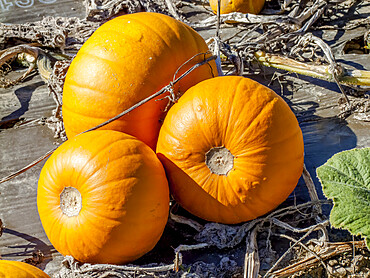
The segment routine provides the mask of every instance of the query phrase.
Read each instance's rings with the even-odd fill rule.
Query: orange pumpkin
[[[50,278],[47,274],[38,268],[29,264],[22,262],[18,261],[0,260],[0,277],[9,278]]]
[[[82,262],[115,264],[131,262],[151,250],[160,238],[166,224],[169,210],[169,191],[164,169],[153,150],[135,137],[116,131],[99,130],[85,133],[68,140],[57,149],[48,159],[41,172],[38,185],[37,202],[40,218],[46,234],[57,251],[64,255],[71,255],[77,260]]]
[[[170,190],[175,200],[184,208],[193,214],[206,220],[230,224],[250,220],[269,212],[285,200],[295,187],[303,169],[303,137],[295,116],[283,99],[268,88],[250,79],[233,76],[223,76],[203,81],[188,90],[170,110],[165,119],[159,135],[157,147],[157,154],[165,167],[170,186]]]
[[[262,10],[263,6],[264,6],[265,0],[221,0],[220,10],[221,14],[225,14],[235,12],[257,14]],[[210,0],[209,2],[212,9],[215,13],[217,13],[218,1],[219,0]]]
[[[107,22],[97,29],[81,48],[72,62],[66,76],[63,93],[63,103],[62,110],[65,129],[68,139],[101,123],[115,116],[169,84],[178,68],[195,55],[201,53],[206,53],[208,48],[203,38],[192,29],[183,23],[163,14],[143,12],[139,13],[123,15]],[[102,128],[125,132],[138,138],[154,149],[156,144],[161,122],[168,100],[164,94]],[[174,93],[181,94],[200,81],[217,75],[216,63],[212,61],[195,70],[174,86]],[[180,69],[176,76],[179,76],[192,66],[210,56],[209,54],[199,55]]]

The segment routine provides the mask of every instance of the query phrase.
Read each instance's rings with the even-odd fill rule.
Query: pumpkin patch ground
[[[42,270],[51,277],[284,277],[370,277],[369,225],[368,218],[359,218],[354,212],[370,211],[361,201],[369,196],[360,192],[362,188],[369,188],[368,174],[369,162],[363,153],[352,156],[348,150],[365,151],[370,147],[369,118],[370,54],[370,2],[342,0],[331,5],[330,1],[251,1],[258,6],[250,14],[232,13],[234,4],[250,6],[239,1],[222,1],[229,11],[224,10],[218,21],[214,6],[217,1],[110,1],[68,1],[29,1],[30,6],[13,1],[0,1],[0,144],[0,259],[26,262]],[[90,109],[90,103],[101,103],[91,115],[106,120],[130,106],[114,107],[102,96],[106,93],[131,90],[124,76],[115,76],[121,85],[102,78],[113,68],[123,70],[132,66],[128,78],[141,71],[143,76],[131,82],[138,88],[153,88],[153,94],[166,85],[174,85],[166,97],[157,94],[154,106],[164,100],[168,105],[160,105],[164,115],[156,125],[165,127],[159,137],[157,153],[164,166],[172,195],[166,211],[169,215],[160,238],[154,232],[144,235],[151,245],[127,264],[117,264],[125,260],[111,260],[114,254],[104,254],[100,261],[76,259],[83,250],[63,252],[61,246],[96,249],[100,243],[107,242],[111,251],[125,249],[120,246],[125,239],[109,233],[89,242],[89,236],[109,230],[110,225],[119,225],[123,218],[113,218],[119,209],[108,202],[101,211],[111,211],[105,221],[91,222],[82,234],[68,230],[72,235],[70,239],[51,233],[52,221],[48,206],[53,198],[44,197],[51,192],[53,178],[44,168],[50,168],[51,154],[68,156],[70,148],[64,149],[66,135],[62,121],[63,85],[72,59],[94,31],[107,21],[138,12],[154,12],[163,14],[194,29],[202,47],[208,46],[209,52],[198,55],[192,52],[180,61],[176,53],[191,50],[178,34],[179,43],[172,50],[170,40],[173,25],[146,26],[153,31],[160,30],[153,36],[152,47],[125,52],[110,52],[113,39],[104,29],[95,35],[91,45],[98,52],[89,52],[89,57],[102,56],[106,67],[99,72],[92,70],[87,73],[74,65],[74,78],[68,78],[68,106]],[[274,182],[253,197],[253,216],[235,220],[226,213],[220,218],[221,213],[196,191],[187,201],[181,197],[192,173],[181,174],[177,167],[197,170],[191,164],[203,139],[215,140],[218,134],[230,134],[227,140],[214,144],[200,155],[209,172],[224,178],[241,165],[240,158],[251,152],[252,146],[240,154],[235,151],[249,138],[263,142],[262,131],[267,122],[274,123],[267,134],[278,148],[266,146],[249,159],[260,163],[252,169],[279,166],[274,171]],[[235,79],[253,80],[272,90],[285,108],[272,116],[272,120],[253,121],[255,130],[242,125],[249,119],[235,111],[255,112],[264,99],[262,88],[251,104],[245,101],[248,97],[232,99],[232,112],[225,112],[231,96],[244,86],[233,84]],[[65,217],[75,218],[83,209],[76,204],[87,202],[86,194],[68,183],[57,198]],[[250,182],[239,174],[228,195],[219,193],[223,204],[246,199],[244,191],[268,183],[254,174]],[[194,92],[202,79],[205,84],[220,79],[228,80],[219,89],[190,100],[186,94]],[[354,184],[360,189],[353,203],[340,215],[338,211],[352,198],[340,199],[342,186]],[[155,191],[146,183],[147,189],[135,203],[145,202],[139,209],[147,208],[150,216],[157,208],[151,199]],[[180,75],[189,69],[192,80],[197,84],[181,98],[178,85],[189,81]],[[151,127],[141,127],[140,132],[153,150],[147,149],[154,157],[156,134],[152,135]],[[93,163],[74,171],[81,173],[97,168],[99,173],[112,173],[99,164],[103,161],[100,156]],[[150,218],[141,216],[140,226],[129,226],[136,236],[152,227]],[[158,57],[164,53],[155,70],[145,71],[145,65],[156,62],[145,58],[150,51]],[[123,204],[131,195],[112,188],[111,197],[119,200],[115,204]],[[94,98],[81,98],[72,88],[78,83],[83,92],[94,91]],[[87,146],[99,148],[98,136],[92,136],[80,151],[86,152]],[[289,140],[293,127],[291,118],[300,132],[299,141]],[[304,148],[304,166],[300,158],[293,162],[294,150],[301,154],[300,139]],[[140,28],[130,32],[131,40],[141,42],[146,40],[138,36]],[[138,154],[134,155],[127,169],[131,179]],[[287,176],[295,182],[284,192],[275,188],[287,183]],[[109,139],[114,140],[117,131],[90,131],[96,134],[113,132]],[[239,133],[248,134],[244,139],[231,145]],[[129,38],[125,44],[116,41],[116,47],[131,47]],[[286,174],[285,170],[293,168],[302,173]],[[200,69],[207,76],[194,79]],[[141,117],[146,105],[135,109]],[[164,82],[160,80],[164,75],[175,77]],[[95,125],[84,127],[75,120],[76,125],[84,130]],[[108,160],[109,170],[118,166]],[[74,163],[83,161],[81,156],[73,159]],[[39,182],[44,194],[37,193]],[[222,95],[235,85],[237,89]],[[165,44],[154,42],[161,37]],[[97,114],[105,109],[106,117]],[[194,70],[190,67],[203,60]],[[208,122],[212,115],[219,118]],[[141,55],[141,60],[129,55]],[[134,150],[126,145],[119,148]],[[121,64],[114,61],[119,55]],[[284,117],[289,109],[291,117]],[[183,151],[184,145],[192,151]],[[337,223],[343,217],[346,223]],[[99,36],[105,39],[100,45]],[[175,132],[182,137],[176,140]],[[243,189],[241,181],[248,186]],[[107,174],[106,179],[115,177]]]

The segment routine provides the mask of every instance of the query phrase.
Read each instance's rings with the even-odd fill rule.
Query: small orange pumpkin
[[[262,10],[263,6],[264,6],[265,0],[221,0],[220,10],[221,14],[225,14],[235,12],[257,14]],[[219,0],[210,0],[209,2],[212,9],[215,13],[217,13],[218,1]]]
[[[166,224],[169,210],[169,189],[163,166],[152,149],[134,137],[117,131],[100,130],[85,133],[68,140],[59,147],[48,159],[41,172],[38,184],[37,199],[38,210],[43,227],[47,236],[57,251],[64,255],[70,255],[80,262],[120,264],[133,261],[151,250],[160,238]]]
[[[179,67],[196,54],[208,52],[208,48],[203,38],[191,28],[181,22],[163,14],[144,12],[120,16],[109,21],[97,29],[81,48],[72,62],[67,73],[63,91],[63,103],[62,110],[65,129],[68,139],[101,123],[115,116],[156,92],[170,83]],[[108,125],[102,128],[125,132],[138,138],[154,149],[162,120],[168,101],[163,94]],[[180,95],[193,85],[203,80],[217,75],[216,63],[213,61],[196,69],[174,86],[174,94]],[[196,57],[180,69],[175,77],[179,76],[192,66],[210,56],[210,52]]]
[[[157,147],[157,153],[165,168],[173,197],[181,206],[196,216],[211,221],[231,224],[250,220],[269,212],[285,200],[295,187],[303,169],[303,157],[304,151],[302,133],[294,114],[284,100],[270,89],[250,79],[233,76],[223,76],[203,81],[189,89],[169,111],[160,130]]]
[[[23,262],[17,261],[4,260],[0,260],[0,277],[9,278],[50,278],[47,274],[38,268],[29,264]]]

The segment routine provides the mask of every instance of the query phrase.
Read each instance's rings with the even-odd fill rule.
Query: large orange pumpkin
[[[38,185],[37,202],[40,218],[46,234],[56,250],[65,255],[71,255],[80,262],[101,263],[126,263],[135,260],[152,249],[160,238],[167,221],[169,206],[169,189],[163,166],[152,149],[135,137],[116,131],[101,130],[88,132],[68,140],[55,151],[47,161],[41,172]]]
[[[97,29],[81,48],[72,62],[66,76],[63,93],[63,104],[62,109],[65,129],[68,139],[111,118],[158,91],[172,81],[178,68],[195,55],[201,53],[206,53],[208,48],[203,38],[191,28],[181,22],[163,14],[143,12],[139,13],[123,15],[107,22]],[[102,128],[121,131],[132,135],[140,139],[154,149],[165,109],[169,100],[162,95]],[[217,75],[216,63],[212,61],[195,70],[175,86],[174,94],[180,95],[190,87],[203,80]],[[207,55],[199,55],[180,69],[176,76],[179,76],[192,66],[210,56],[209,52]]]
[[[47,274],[38,268],[29,264],[22,262],[18,261],[0,260],[0,277],[3,278],[50,278]]]
[[[159,135],[157,150],[157,154],[165,167],[170,186],[170,191],[177,202],[187,210],[197,216],[210,221],[225,223],[237,223],[253,219],[272,210],[285,200],[295,187],[302,172],[304,151],[302,134],[295,116],[283,99],[268,88],[252,80],[241,77],[223,76],[203,81],[188,90],[170,110],[165,119]]]
[[[262,9],[264,5],[265,1],[266,0],[221,0],[220,10],[221,14],[225,14],[235,12],[258,14]],[[219,0],[210,0],[210,5],[212,9],[215,13],[217,13],[218,1]]]

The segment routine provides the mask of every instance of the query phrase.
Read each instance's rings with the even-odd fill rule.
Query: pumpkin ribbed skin
[[[266,0],[221,0],[221,5],[220,10],[221,14],[225,14],[235,12],[258,14],[262,9],[264,5],[265,1]],[[210,0],[210,5],[212,9],[217,14],[217,10],[218,0]]]
[[[38,268],[29,264],[22,262],[18,261],[0,260],[0,278],[50,278],[47,274]]]
[[[69,140],[60,146],[48,159],[41,172],[38,185],[37,202],[40,218],[46,234],[56,250],[65,255],[71,255],[80,262],[101,263],[111,263],[115,264],[131,262],[151,250],[160,238],[167,221],[169,206],[169,191],[167,181],[163,167],[153,151],[145,144],[134,137],[120,132],[103,130],[84,133]],[[68,210],[64,208],[75,205],[81,201],[80,211],[76,209]],[[67,191],[74,198],[68,198]]]
[[[178,68],[195,54],[208,52],[208,48],[203,38],[192,29],[183,23],[163,14],[145,12],[123,15],[107,22],[97,29],[81,48],[72,62],[66,76],[63,92],[63,103],[62,110],[65,129],[68,139],[115,116],[169,84]],[[160,127],[160,123],[169,100],[162,95],[106,126],[102,128],[125,132],[138,138],[154,149]],[[215,61],[211,62],[195,70],[175,86],[175,93],[181,94],[189,88],[202,80],[213,77],[217,72]],[[210,56],[209,54],[197,57],[186,65],[178,72],[177,77],[195,64]]]
[[[157,147],[157,154],[165,167],[170,186],[170,191],[177,202],[184,208],[196,216],[211,221],[231,224],[250,220],[269,212],[285,200],[295,187],[303,169],[303,137],[295,116],[283,99],[267,87],[244,77],[223,76],[203,81],[188,90],[170,110],[165,119],[159,135]],[[224,173],[217,172],[211,167],[226,167]],[[208,163],[212,160],[213,164]]]

